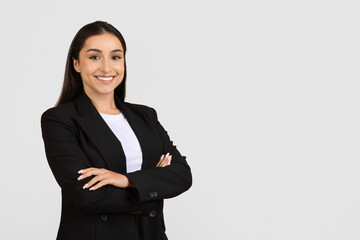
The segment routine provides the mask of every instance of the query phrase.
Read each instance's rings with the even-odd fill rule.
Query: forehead
[[[82,50],[86,51],[91,48],[96,49],[98,49],[104,51],[111,51],[115,49],[119,49],[123,50],[122,45],[120,41],[115,35],[108,33],[104,33],[104,34],[92,36],[88,38],[85,42],[83,47]]]

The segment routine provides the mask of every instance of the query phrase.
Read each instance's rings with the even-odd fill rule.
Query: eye
[[[122,59],[121,56],[113,56],[113,58],[112,56],[113,60],[118,60]]]
[[[96,55],[94,56],[89,57],[89,59],[94,60],[98,60],[99,58],[100,57]]]

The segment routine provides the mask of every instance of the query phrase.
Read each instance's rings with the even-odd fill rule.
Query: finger
[[[101,181],[107,177],[104,175],[99,175],[97,176],[96,176],[83,186],[83,189],[86,189],[90,187],[100,181]]]
[[[162,155],[162,156],[160,160],[157,165],[157,167],[163,167],[164,165],[164,163],[165,165],[168,158],[169,154],[168,152],[166,155]]]
[[[92,168],[83,169],[78,171],[79,174],[85,174],[89,172],[96,171],[109,171],[106,169],[102,168],[98,168],[90,167]]]
[[[109,179],[103,179],[103,180],[99,182],[94,186],[89,189],[89,191],[93,191],[99,189],[101,187],[109,184]]]
[[[172,159],[172,155],[171,154],[168,160],[168,167],[171,163]]]
[[[165,165],[164,163],[164,167],[169,166],[171,162],[172,156],[170,155],[166,160]]]
[[[83,171],[83,172],[78,178],[78,180],[84,179],[91,176],[96,175],[104,174],[107,170],[105,169],[92,168],[90,169],[89,169],[85,171]]]
[[[82,169],[77,172],[80,174],[81,174],[93,169],[96,169],[92,167],[89,168],[83,169]]]
[[[97,170],[106,170],[108,169],[101,168],[89,167],[91,168],[82,169],[77,172],[80,174],[82,174],[90,171]]]
[[[156,167],[159,167],[161,162],[163,161],[164,157],[164,156],[163,154],[160,158],[159,162],[157,163]]]
[[[160,167],[164,167],[169,165],[169,160],[172,158],[170,156],[172,155],[166,155],[163,160],[161,164],[160,163]]]
[[[167,159],[165,156],[159,163],[159,167],[163,167],[167,160]]]
[[[82,169],[77,172],[81,175],[78,177],[78,181],[79,180],[83,179],[91,175],[88,174],[95,170],[98,168],[88,168],[86,169]]]

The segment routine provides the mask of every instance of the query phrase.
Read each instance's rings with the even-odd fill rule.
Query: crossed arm
[[[106,169],[92,167],[89,161],[77,142],[75,128],[69,120],[63,119],[63,112],[52,110],[42,114],[41,123],[47,158],[54,175],[64,194],[75,204],[89,212],[97,213],[106,211],[109,212],[127,212],[152,208],[156,200],[173,197],[187,190],[191,185],[191,174],[190,169],[185,160],[170,140],[167,134],[158,121],[155,110],[149,111],[149,119],[157,130],[161,137],[164,145],[164,153],[170,153],[161,157],[156,167],[152,168],[125,174],[116,173]]]
[[[78,171],[80,175],[77,180],[81,180],[87,178],[91,176],[95,176],[88,182],[83,186],[83,189],[88,189],[92,191],[96,190],[106,185],[112,185],[120,188],[135,187],[132,183],[125,175],[101,168],[85,168],[87,169],[82,169]],[[172,157],[168,152],[167,154],[161,156],[159,161],[155,167],[165,167],[170,165]]]

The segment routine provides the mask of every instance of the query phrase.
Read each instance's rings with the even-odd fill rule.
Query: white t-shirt
[[[130,126],[128,122],[122,113],[116,115],[112,115],[100,113],[104,120],[115,135],[120,141],[126,157],[126,165],[128,173],[136,171],[141,169],[142,161],[142,153],[140,145],[138,140],[134,132]]]

